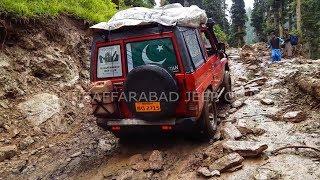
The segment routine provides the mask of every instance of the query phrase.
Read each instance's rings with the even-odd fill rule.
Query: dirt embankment
[[[319,119],[318,83],[320,66],[319,61],[306,60],[302,58],[287,59],[275,64],[270,64],[269,52],[265,44],[261,43],[241,49],[229,49],[231,72],[236,100],[232,105],[222,105],[218,116],[222,121],[213,142],[199,142],[176,136],[155,137],[151,136],[135,139],[125,144],[119,144],[117,139],[109,133],[98,129],[91,114],[86,91],[89,84],[89,61],[90,37],[86,26],[82,21],[63,16],[53,19],[31,21],[26,23],[4,20],[7,32],[4,48],[0,52],[0,179],[80,179],[199,179],[214,178],[227,179],[275,179],[279,178],[300,179],[319,179],[319,154],[311,149],[284,149],[273,155],[274,150],[288,145],[319,148],[320,144]],[[0,33],[5,29],[0,27]]]
[[[91,41],[87,25],[83,21],[64,16],[32,21],[25,21],[6,18],[1,20],[0,29],[3,47],[0,51],[0,145],[1,149],[0,158],[0,178],[21,178],[28,177],[34,179],[40,177],[47,178],[59,176],[61,171],[72,172],[72,168],[86,160],[85,158],[78,159],[76,154],[87,156],[104,154],[103,150],[99,151],[99,144],[103,148],[111,149],[114,139],[106,138],[109,134],[102,132],[95,126],[94,119],[90,114],[91,110],[88,102],[89,98],[86,93],[89,83],[89,61]]]

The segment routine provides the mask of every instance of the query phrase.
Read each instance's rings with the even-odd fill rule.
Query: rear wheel
[[[221,98],[220,96],[220,99],[222,102],[231,104],[232,102],[232,94],[231,96],[232,90],[232,86],[230,72],[226,70],[224,76],[223,83],[222,81],[221,87],[225,88],[224,89],[224,93],[223,91]]]
[[[207,90],[205,94],[206,94],[205,99],[204,106],[200,117],[197,122],[197,137],[204,140],[210,140],[214,136],[217,129],[218,120],[217,115],[217,109],[215,100],[211,97],[211,91],[209,90]]]

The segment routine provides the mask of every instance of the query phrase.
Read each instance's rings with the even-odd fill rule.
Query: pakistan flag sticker
[[[140,42],[136,42],[127,44],[127,55],[128,59],[129,71],[136,67],[143,65],[150,64],[156,64],[173,71],[173,72],[177,72],[178,70],[178,66],[176,60],[176,56],[173,47],[172,42],[170,38],[165,38],[163,39],[159,39],[151,40]]]

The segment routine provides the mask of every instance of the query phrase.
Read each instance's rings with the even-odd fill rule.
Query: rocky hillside
[[[72,147],[82,143],[89,144],[99,139],[90,139],[97,130],[93,119],[90,115],[90,107],[88,103],[89,98],[86,93],[89,83],[89,52],[91,41],[87,25],[83,21],[65,16],[25,22],[12,19],[3,21],[6,33],[6,39],[0,52],[0,159],[1,173],[0,177],[6,177],[10,174],[30,173],[35,164],[40,165],[45,157],[39,158],[38,153],[45,153],[50,160],[61,153],[75,153],[84,149]],[[63,163],[58,160],[47,169],[52,172]],[[41,169],[38,173],[50,177],[50,173]],[[55,147],[59,144],[71,148],[70,152],[65,148]],[[80,134],[86,134],[82,139]]]
[[[0,112],[2,132],[11,131],[16,131],[12,135],[16,137],[4,137],[16,141],[20,141],[21,135],[33,133],[30,129],[37,127],[41,129],[48,135],[58,132],[65,132],[70,131],[70,125],[74,124],[77,118],[88,115],[87,107],[83,98],[84,94],[89,82],[89,58],[90,38],[87,37],[85,29],[80,29],[84,25],[79,21],[73,20],[67,17],[61,17],[53,19],[48,19],[36,22],[29,22],[25,24],[6,22],[8,37],[5,42],[4,47],[0,52],[1,62],[0,85],[1,113]],[[60,121],[65,117],[69,117],[67,121]]]

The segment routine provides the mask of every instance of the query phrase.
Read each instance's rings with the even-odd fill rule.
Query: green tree
[[[302,20],[301,18],[302,24],[302,31],[303,37],[309,45],[310,48],[309,51],[311,58],[315,59],[320,58],[320,7],[319,0],[303,0],[301,6],[301,12]]]
[[[220,42],[222,42],[227,43],[228,39],[228,38],[226,34],[219,25],[215,25],[213,29],[215,34]]]
[[[225,28],[228,28],[228,22],[226,18],[226,9],[225,0],[204,0],[203,5],[204,3],[204,9],[205,9],[208,16],[209,17],[213,18],[217,24],[225,30],[228,30]]]
[[[266,19],[265,15],[267,11],[267,5],[265,1],[263,0],[254,0],[253,11],[252,9],[251,20],[251,26],[254,27],[256,35],[257,35],[259,41],[264,41],[268,40],[266,38],[267,36],[265,32],[266,23]]]
[[[247,18],[245,9],[245,5],[243,0],[233,0],[233,3],[231,7],[231,18],[232,22],[231,27],[231,37],[230,44],[233,46],[241,47],[242,46],[245,44],[244,38],[246,34],[245,29],[245,25]]]
[[[251,25],[251,20],[252,19],[248,18],[248,21],[246,23],[246,33],[245,40],[247,44],[251,44],[255,42],[256,40],[256,36],[254,30],[254,29]],[[247,13],[247,17],[250,17],[251,17],[252,13],[252,9],[250,8],[249,7],[246,11]]]
[[[301,13],[301,0],[296,0],[296,18],[297,30],[300,34],[302,32]],[[317,6],[319,6],[319,2],[318,1],[318,5],[314,4]],[[312,3],[313,3],[313,1],[309,1]],[[308,6],[307,4],[304,5]],[[306,2],[305,0],[304,2]]]

